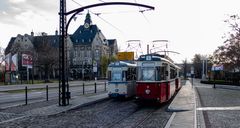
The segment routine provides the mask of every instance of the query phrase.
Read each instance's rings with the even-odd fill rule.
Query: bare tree
[[[53,68],[57,66],[58,62],[58,48],[57,48],[52,45],[53,43],[48,38],[48,36],[46,36],[42,35],[44,36],[39,36],[35,41],[36,47],[35,45],[36,51],[35,59],[36,57],[35,63],[37,66],[45,72],[45,82],[49,81],[50,77],[50,73],[53,69]]]
[[[237,15],[233,15],[228,19],[224,21],[229,25],[230,29],[230,31],[222,38],[225,38],[224,44],[223,45],[218,47],[217,50],[215,50],[213,57],[214,63],[221,64],[223,64],[225,68],[226,69],[231,70],[235,72],[236,70],[240,71],[240,26],[239,28],[240,21],[240,17]]]

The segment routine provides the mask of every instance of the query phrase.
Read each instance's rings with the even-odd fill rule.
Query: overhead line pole
[[[67,35],[68,37],[67,33],[69,25],[73,18],[79,13],[85,10],[86,9],[100,6],[113,5],[125,5],[138,6],[147,8],[152,9],[154,9],[154,7],[147,5],[140,4],[136,3],[122,2],[108,2],[95,4],[82,7],[78,8],[68,12],[66,12],[66,0],[60,0],[60,13],[59,11],[60,18],[60,22],[59,27],[60,31],[59,56],[59,105],[61,106],[65,106],[69,104],[70,92],[68,92],[69,90],[69,85],[65,83],[67,82],[68,83],[67,75],[66,73],[67,69],[66,66],[68,66],[67,63]],[[72,15],[67,22],[67,16],[70,15],[71,13]]]

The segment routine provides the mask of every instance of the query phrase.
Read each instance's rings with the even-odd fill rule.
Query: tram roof
[[[143,55],[140,56],[137,61],[164,61],[169,63],[173,65],[177,68],[180,69],[180,67],[173,63],[173,62],[169,57],[165,55],[162,55],[154,53],[153,54],[149,54]]]
[[[108,67],[125,67],[130,66],[131,67],[135,67],[138,65],[133,61],[115,61],[117,62],[113,62],[108,65]]]

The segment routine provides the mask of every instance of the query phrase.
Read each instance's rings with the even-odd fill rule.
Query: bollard
[[[94,83],[95,89],[95,94],[97,92],[96,87],[96,82]]]
[[[104,89],[106,92],[106,82],[105,80],[105,85]]]
[[[84,83],[83,84],[83,96],[85,94],[85,90]]]
[[[48,101],[48,85],[46,85],[46,101]]]
[[[25,88],[25,105],[29,104],[27,102],[28,99],[27,94],[27,85]]]

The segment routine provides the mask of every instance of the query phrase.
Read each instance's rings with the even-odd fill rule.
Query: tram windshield
[[[155,72],[154,68],[142,68],[142,77],[141,75],[140,80],[147,81],[155,81]]]
[[[111,80],[114,81],[122,81],[122,71],[118,70],[119,71],[112,71],[112,75]]]

